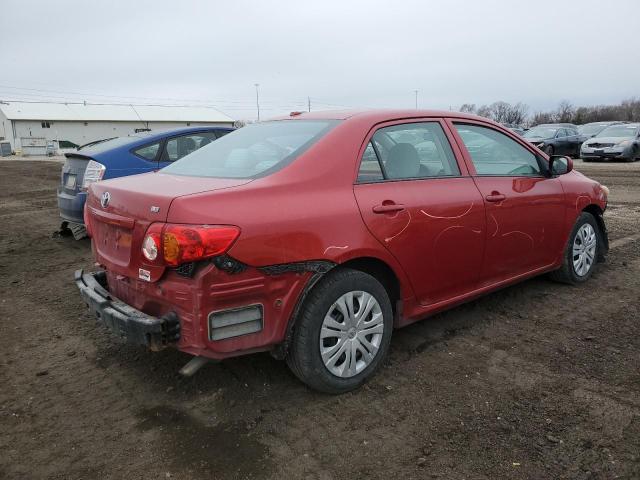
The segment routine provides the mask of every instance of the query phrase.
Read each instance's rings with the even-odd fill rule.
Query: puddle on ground
[[[178,470],[202,473],[213,478],[265,478],[272,469],[267,448],[250,435],[245,424],[220,424],[213,426],[206,425],[190,414],[170,406],[156,406],[140,410],[137,414],[139,420],[138,427],[141,431],[155,430],[159,433],[163,451],[168,461],[168,467]]]

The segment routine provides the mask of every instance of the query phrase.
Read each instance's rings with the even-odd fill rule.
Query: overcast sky
[[[191,1],[187,0],[121,1],[48,1],[2,0],[0,7],[0,99],[58,100],[205,105],[214,105],[234,118],[255,119],[255,83],[259,83],[262,118],[304,108],[310,96],[313,109],[336,107],[414,107],[416,89],[420,108],[458,108],[462,103],[525,102],[531,111],[554,108],[564,98],[577,105],[612,103],[640,94],[640,10],[639,0],[579,1],[528,0],[424,1],[242,1]]]

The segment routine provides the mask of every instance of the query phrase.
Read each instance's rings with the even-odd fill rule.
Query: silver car
[[[618,159],[632,162],[640,157],[640,123],[628,123],[622,124],[612,125],[604,129],[594,137],[587,140],[582,144],[580,156],[585,161],[612,159]]]

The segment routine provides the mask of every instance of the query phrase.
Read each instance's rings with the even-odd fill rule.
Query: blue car
[[[87,144],[75,152],[67,153],[61,176],[61,182],[57,191],[58,206],[62,220],[62,230],[70,229],[76,238],[82,238],[84,234],[84,224],[83,213],[87,189],[90,184],[97,181],[148,172],[162,168],[230,132],[233,128],[209,127],[188,127],[160,132],[146,132],[126,137],[118,137]]]

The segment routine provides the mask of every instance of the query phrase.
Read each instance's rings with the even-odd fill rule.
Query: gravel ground
[[[310,479],[395,478],[497,479],[585,479],[640,478],[640,235],[640,164],[576,164],[577,169],[611,187],[611,203],[606,215],[613,247],[607,260],[588,283],[577,287],[555,284],[544,278],[530,280],[395,332],[389,359],[380,373],[361,390],[335,398],[309,391],[279,362],[264,353],[205,366],[195,377],[186,380],[176,373],[189,357],[173,350],[154,353],[120,343],[94,325],[71,280],[74,269],[92,267],[89,242],[54,235],[59,224],[54,196],[61,164],[23,160],[0,162],[0,217],[6,226],[0,230],[0,312],[2,339],[0,346],[0,479],[97,479],[306,478]]]

